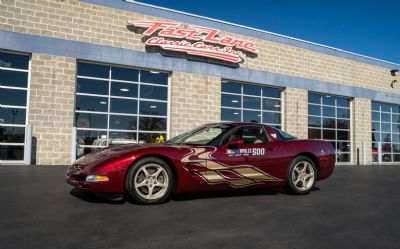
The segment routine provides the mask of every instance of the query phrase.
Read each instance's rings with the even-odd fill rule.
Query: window
[[[382,162],[400,162],[400,106],[398,105],[376,102],[372,102],[372,109],[371,113],[372,123],[372,129],[371,133],[372,139],[372,148],[373,162],[378,162],[378,144],[380,141],[382,148]]]
[[[246,84],[234,82],[226,82],[222,81],[221,106],[222,104],[221,113],[221,120],[226,121],[255,121],[273,126],[279,129],[281,128],[281,90],[277,88],[267,87],[259,85]]]
[[[77,71],[75,110],[75,125],[77,128],[77,142],[79,146],[77,157],[97,149],[115,144],[137,143],[162,141],[166,138],[167,128],[167,122],[168,82],[169,74],[162,72],[87,63],[83,62],[78,62]]]
[[[27,98],[29,69],[29,56],[25,55],[15,54],[3,52],[0,51],[0,161],[20,161],[24,160],[25,133],[25,129],[27,121],[26,117],[27,109]]]
[[[316,93],[309,93],[308,98],[308,137],[311,139],[323,139],[331,142],[337,153],[337,162],[350,162],[352,150],[351,147],[350,118],[350,99],[336,96],[318,94]]]
[[[265,143],[268,141],[267,136],[263,128],[264,127],[253,126],[249,126],[247,127],[242,127],[236,130],[235,132],[228,136],[224,142],[225,143],[234,139],[238,138],[243,139],[245,145],[246,144],[254,144]]]

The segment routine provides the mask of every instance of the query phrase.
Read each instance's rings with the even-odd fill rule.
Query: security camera
[[[397,73],[400,71],[397,69],[393,69],[395,70],[391,70],[391,74],[392,76],[396,76],[396,72]]]

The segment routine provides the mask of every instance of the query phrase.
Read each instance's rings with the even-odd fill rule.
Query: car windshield
[[[188,132],[179,135],[172,138],[167,141],[166,142],[166,143],[175,144],[189,144],[204,145],[208,144],[213,140],[220,135],[224,133],[229,129],[231,128],[231,126],[222,124],[217,124],[213,125],[204,125],[196,128]]]
[[[298,138],[285,132],[281,130],[274,128],[274,129],[277,133],[280,139],[283,140],[294,140]]]

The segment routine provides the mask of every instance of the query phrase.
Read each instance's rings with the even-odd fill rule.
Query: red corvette
[[[330,143],[320,140],[300,140],[286,133],[266,125],[251,123],[215,123],[203,125],[189,132],[177,136],[162,144],[148,144],[126,145],[111,147],[87,155],[77,160],[69,169],[67,173],[67,182],[79,188],[94,192],[125,193],[127,197],[140,204],[155,204],[163,202],[174,192],[176,193],[244,188],[284,187],[296,194],[306,194],[311,190],[317,181],[327,178],[332,174],[335,163],[335,152]]]

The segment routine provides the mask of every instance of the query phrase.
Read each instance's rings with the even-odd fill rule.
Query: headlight
[[[86,181],[89,182],[100,182],[109,181],[109,178],[107,176],[95,175],[89,175],[86,177]]]

